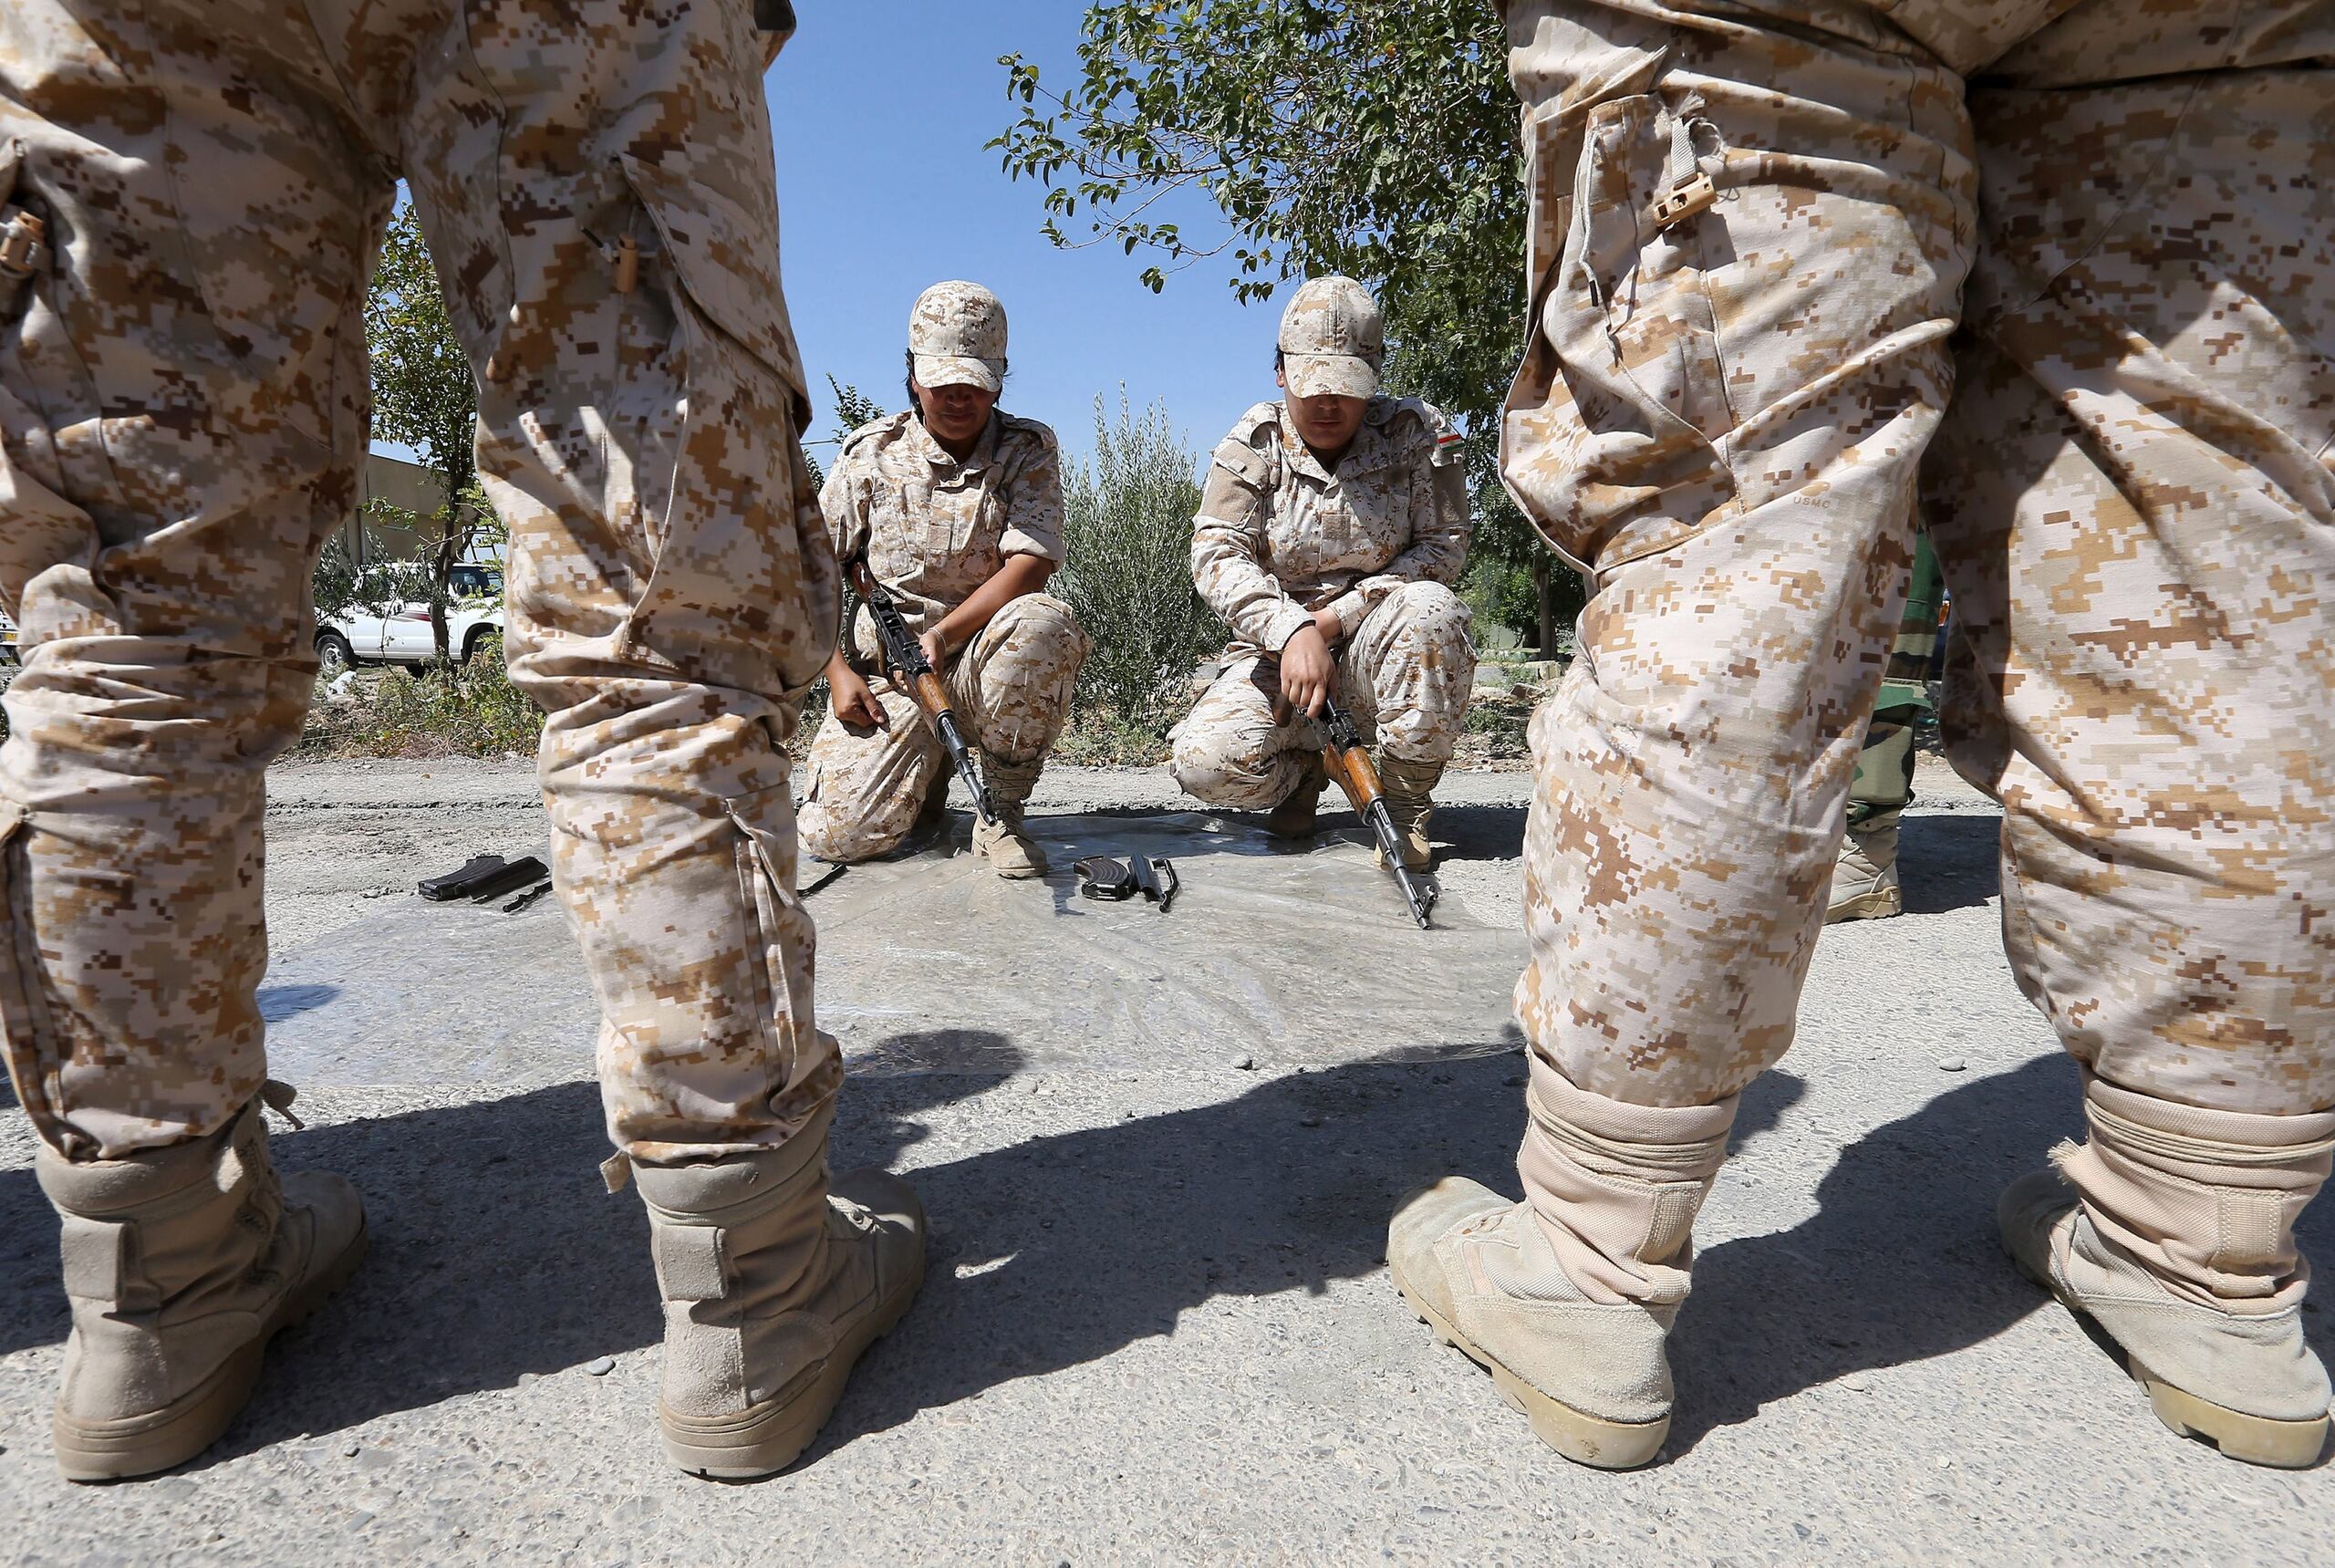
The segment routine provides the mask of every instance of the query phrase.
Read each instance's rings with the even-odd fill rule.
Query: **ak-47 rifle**
[[[863,555],[850,561],[847,570],[853,588],[870,612],[878,637],[884,667],[921,710],[944,747],[956,772],[970,793],[977,815],[984,824],[996,820],[992,804],[976,768],[960,721],[941,680],[886,588],[873,576]]]
[[[1376,840],[1382,863],[1390,870],[1415,920],[1422,929],[1429,927],[1431,912],[1439,895],[1434,884],[1412,874],[1403,864],[1400,835],[1384,798],[1380,779],[1352,720],[1333,700],[1325,699],[1324,708],[1316,723],[1323,738],[1321,757],[1330,777],[1335,780]]]

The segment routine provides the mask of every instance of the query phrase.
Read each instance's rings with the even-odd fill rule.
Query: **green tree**
[[[1496,482],[1498,410],[1515,363],[1524,307],[1522,258],[1527,208],[1501,23],[1481,0],[1109,0],[1085,9],[1076,82],[1056,92],[1022,55],[1001,57],[1019,119],[993,142],[1009,173],[1043,185],[1044,234],[1066,249],[1107,244],[1145,260],[1139,280],[1157,292],[1178,272],[1214,264],[1243,303],[1268,299],[1287,278],[1336,270],[1375,283],[1388,314],[1390,389],[1427,398],[1460,422],[1479,501],[1478,555],[1545,584],[1539,614],[1519,629],[1539,635],[1580,597],[1571,572],[1556,567]]]
[[[449,317],[443,295],[415,210],[409,202],[393,214],[385,234],[365,306],[372,400],[372,439],[406,445],[439,477],[446,502],[432,520],[438,538],[430,563],[428,596],[436,652],[441,663],[450,656],[447,618],[451,569],[476,545],[502,532],[475,476],[474,455],[477,391],[470,362]]]
[[[1123,389],[1116,421],[1106,421],[1104,399],[1095,399],[1093,460],[1072,465],[1065,476],[1064,566],[1049,588],[1069,604],[1095,642],[1079,681],[1080,705],[1159,735],[1185,711],[1194,663],[1223,644],[1224,628],[1194,591],[1189,565],[1193,522],[1201,499],[1194,454],[1175,431],[1161,404],[1136,415]]]
[[[831,374],[827,377],[835,404],[836,426],[828,439],[804,442],[805,456],[815,486],[824,489],[825,479],[824,469],[811,450],[829,446],[839,449],[856,430],[887,418],[887,411],[878,402],[861,392],[856,384],[841,383]]]

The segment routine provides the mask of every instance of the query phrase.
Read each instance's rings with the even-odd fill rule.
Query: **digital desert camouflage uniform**
[[[1221,671],[1176,732],[1170,769],[1181,787],[1206,803],[1232,809],[1267,810],[1289,796],[1321,742],[1302,713],[1275,717],[1281,689],[1278,650],[1321,609],[1334,607],[1346,635],[1337,649],[1339,701],[1391,757],[1440,767],[1457,748],[1475,668],[1469,611],[1452,590],[1466,560],[1473,524],[1458,450],[1441,414],[1417,399],[1373,398],[1361,429],[1334,472],[1325,471],[1297,433],[1281,400],[1253,406],[1214,452],[1191,551],[1196,587],[1233,633]]]
[[[1533,1054],[1524,1217],[1449,1182],[1398,1217],[1389,1251],[1408,1290],[1537,1390],[1544,1432],[1584,1414],[1602,1425],[1566,1450],[1604,1464],[1649,1458],[1670,1404],[1659,1334],[1686,1290],[1686,1229],[1722,1158],[1734,1096],[1789,1046],[1853,771],[1911,556],[1916,475],[1957,614],[1945,724],[1956,767],[2004,803],[2005,939],[2018,980],[2085,1070],[2089,1145],[2060,1153],[2081,1205],[2047,1172],[2004,1197],[2004,1238],[2021,1263],[2123,1344],[2160,1407],[2245,1457],[2306,1463],[2324,1438],[2327,1379],[2300,1337],[2294,1217],[2328,1175],[2335,1096],[2335,7],[2319,4],[1994,0],[1743,4],[1506,0],[1529,169],[1531,340],[1504,423],[1505,477],[1548,539],[1591,576],[1576,663],[1532,726],[1539,789],[1526,839],[1530,964],[1516,1001]],[[1584,1373],[1549,1315],[1531,1334],[1500,1327],[1499,1301],[1535,1293],[1612,1308],[1605,1376]],[[1489,1294],[1467,1281],[1472,1262],[1510,1271]]]
[[[0,591],[25,628],[0,775],[15,944],[4,984],[11,1072],[43,1139],[67,1155],[109,1158],[213,1132],[253,1097],[263,1078],[262,770],[298,732],[313,678],[310,565],[354,506],[368,395],[361,314],[368,268],[401,173],[409,182],[481,382],[480,472],[510,533],[509,648],[514,679],[550,712],[540,757],[558,882],[589,959],[607,1021],[599,1049],[611,1137],[640,1158],[781,1144],[835,1093],[841,1072],[811,1012],[812,925],[796,898],[786,739],[834,636],[839,579],[795,438],[807,407],[779,280],[769,124],[756,78],[766,49],[743,0],[660,16],[594,7],[591,26],[526,5],[411,0],[353,9],[256,0],[150,5],[130,14],[33,0],[0,16],[0,191],[46,222],[47,258],[16,290],[0,353],[6,462],[0,474]]]
[[[849,438],[822,499],[838,557],[850,560],[865,549],[872,574],[890,591],[911,631],[920,636],[995,575],[1011,555],[1062,561],[1064,506],[1057,438],[1046,425],[998,411],[974,451],[961,462],[941,448],[912,410],[864,428]],[[813,741],[800,815],[804,848],[823,859],[847,863],[887,852],[908,837],[933,789],[947,790],[950,773],[945,751],[910,697],[884,677],[872,620],[863,609],[855,624],[851,657],[886,710],[889,727],[870,735],[853,734],[831,713]],[[982,757],[986,783],[1022,801],[1068,718],[1075,680],[1093,645],[1066,603],[1039,592],[1010,600],[943,671],[944,682]]]
[[[742,1281],[771,1309],[813,1302],[841,1260],[887,1249],[874,1302],[895,1315],[911,1290],[912,1197],[869,1189],[842,1231],[825,1204],[825,1132],[842,1070],[812,1011],[813,926],[797,895],[787,742],[835,635],[840,581],[797,438],[808,408],[780,281],[771,131],[759,78],[785,34],[759,32],[751,0],[659,8],[502,0],[156,0],[136,6],[16,0],[0,12],[0,598],[25,628],[0,766],[0,875],[10,915],[0,980],[10,1075],[42,1141],[41,1182],[61,1211],[75,1330],[57,1417],[59,1464],[78,1480],[142,1473],[198,1452],[249,1394],[251,1369],[221,1324],[261,1339],[354,1265],[363,1230],[346,1184],[275,1187],[260,1137],[263,769],[297,735],[314,680],[309,575],[321,546],[351,514],[368,423],[362,303],[380,230],[406,178],[480,387],[478,468],[509,534],[508,624],[513,677],[549,714],[539,758],[557,880],[604,1012],[598,1054],[610,1137],[665,1193],[651,1208],[675,1340],[722,1336]],[[705,1159],[780,1159],[791,1241],[776,1264],[765,1217],[733,1238],[718,1278],[682,1266],[708,1228],[667,1243]],[[700,1401],[760,1449],[690,1463],[755,1465],[786,1445],[734,1413],[784,1357],[700,1348],[669,1363],[667,1416]],[[837,1347],[786,1423],[819,1416],[875,1319],[834,1315]],[[179,1202],[186,1180],[254,1196],[238,1214]],[[697,1386],[691,1370],[743,1366],[740,1386]]]

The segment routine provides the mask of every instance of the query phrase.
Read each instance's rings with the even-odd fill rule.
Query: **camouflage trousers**
[[[2335,1106],[2335,15],[2309,4],[1691,4],[1511,0],[1505,8],[1531,163],[1532,341],[1504,420],[1504,472],[1520,503],[1593,583],[1574,666],[1532,724],[1538,785],[1526,843],[1530,966],[1516,1002],[1534,1050],[1578,1086],[1644,1106],[1705,1106],[1734,1094],[1786,1051],[1911,553],[1917,464],[1928,450],[1925,515],[1956,607],[1944,723],[1956,768],[2002,801],[2006,941],[2016,977],[2074,1055],[2108,1084],[2205,1109],[2292,1116]]]
[[[887,727],[870,734],[855,734],[831,713],[812,742],[799,819],[804,850],[825,860],[846,864],[887,853],[908,836],[930,789],[948,787],[950,767],[945,750],[910,696],[881,680],[871,683],[887,718]],[[1041,763],[1068,720],[1075,681],[1093,644],[1067,605],[1047,594],[1029,594],[1012,600],[993,617],[945,672],[944,681],[971,743],[988,762],[1019,767]]]
[[[1477,660],[1468,635],[1472,613],[1450,588],[1437,581],[1406,583],[1375,604],[1337,653],[1337,701],[1353,715],[1358,729],[1388,754],[1407,762],[1442,763],[1449,761],[1462,732]],[[1171,772],[1181,788],[1209,805],[1234,810],[1269,810],[1288,796],[1322,742],[1314,725],[1299,714],[1281,715],[1279,657],[1254,654],[1233,660],[1216,679],[1172,735]]]
[[[509,532],[508,639],[514,676],[549,713],[540,760],[557,880],[604,1008],[599,1057],[611,1137],[646,1160],[780,1144],[835,1094],[841,1069],[811,1010],[812,925],[797,896],[786,739],[833,639],[838,577],[796,437],[808,408],[778,280],[771,142],[750,0],[648,10],[608,3],[546,8],[519,0],[152,0],[135,7],[16,0],[0,14],[0,194],[47,224],[26,281],[0,276],[0,597],[23,622],[24,670],[7,694],[0,867],[10,918],[0,982],[10,1073],[40,1137],[72,1158],[112,1158],[213,1131],[263,1081],[263,768],[298,734],[313,684],[311,564],[354,508],[368,421],[362,303],[377,240],[404,174],[480,389],[476,457]]]
[[[1925,532],[1915,534],[1915,556],[1895,636],[1848,793],[1847,823],[1851,828],[1900,812],[1914,800],[1917,728],[1932,708],[1927,677],[1938,643],[1938,618],[1943,602],[1943,586],[1934,549]]]

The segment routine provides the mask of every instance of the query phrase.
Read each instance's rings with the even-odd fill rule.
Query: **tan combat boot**
[[[223,1433],[251,1396],[269,1337],[311,1314],[354,1270],[367,1249],[362,1206],[354,1188],[336,1175],[303,1172],[279,1179],[271,1164],[259,1100],[254,1099],[227,1127],[207,1137],[111,1161],[70,1162],[44,1146],[36,1154],[37,1179],[62,1219],[61,1257],[73,1318],[52,1426],[58,1469],[71,1481],[111,1480],[167,1470],[199,1455]]]
[[[651,1223],[652,1245],[667,1323],[659,1415],[665,1451],[680,1469],[704,1478],[745,1479],[783,1470],[810,1445],[838,1401],[856,1359],[905,1314],[923,1281],[925,1225],[921,1207],[908,1182],[877,1170],[854,1171],[829,1182],[825,1163],[828,1116],[825,1114],[783,1148],[681,1166],[632,1168]]]
[[[1287,840],[1308,840],[1316,835],[1321,800],[1330,782],[1318,753],[1305,753],[1302,768],[1292,791],[1268,813],[1265,826],[1270,836]]]
[[[1893,810],[1851,826],[1843,836],[1832,883],[1825,920],[1828,925],[1852,920],[1892,918],[1904,912],[1896,860],[1900,815]]]
[[[2305,1341],[2300,1312],[2309,1272],[2294,1243],[2293,1222],[2328,1176],[2335,1146],[2335,1112],[2279,1117],[2205,1110],[2153,1098],[2091,1079],[2085,1087],[2090,1142],[2054,1150],[2056,1167],[2019,1179],[2002,1195],[1998,1216],[2004,1245],[2023,1273],[2098,1326],[2125,1352],[2129,1374],[2146,1389],[2156,1415],[2174,1432],[2210,1439],[2228,1457],[2264,1466],[2301,1469],[2316,1462],[2329,1437],[2329,1374]]]
[[[1378,764],[1385,800],[1402,845],[1402,859],[1405,869],[1420,873],[1431,868],[1432,850],[1427,829],[1434,810],[1430,796],[1446,767],[1442,763],[1415,763],[1382,754]]]
[[[998,876],[1010,879],[1026,879],[1043,877],[1050,867],[1044,851],[1025,831],[1024,808],[1043,767],[1043,757],[1022,763],[1006,763],[985,753],[982,757],[982,774],[996,815],[994,821],[977,824],[972,841],[976,852],[988,857]]]
[[[1391,1273],[1404,1298],[1438,1336],[1489,1369],[1502,1397],[1526,1415],[1536,1435],[1567,1459],[1601,1469],[1627,1469],[1653,1460],[1666,1438],[1675,1397],[1664,1342],[1688,1289],[1691,1224],[1722,1163],[1737,1102],[1674,1110],[1635,1106],[1583,1092],[1536,1059],[1532,1064],[1531,1123],[1519,1163],[1531,1199],[1518,1205],[1468,1179],[1452,1177],[1407,1195],[1393,1217],[1386,1247]]]

